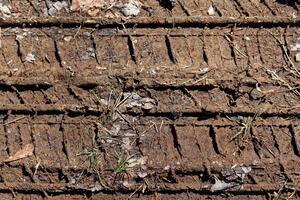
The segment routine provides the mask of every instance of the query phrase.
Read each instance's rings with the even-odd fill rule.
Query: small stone
[[[245,35],[244,38],[244,40],[249,41],[250,41],[250,38],[249,37]]]
[[[11,16],[11,12],[9,7],[7,5],[3,5],[3,3],[0,3],[0,11],[3,15],[5,17],[10,17]]]
[[[295,58],[296,62],[300,62],[300,52],[296,54]]]
[[[20,41],[19,42],[25,37],[22,35],[17,35],[16,37],[16,41]]]
[[[83,36],[89,38],[90,38],[92,34],[89,32],[83,32]]]
[[[117,123],[115,123],[114,125],[113,123],[112,129],[111,127],[110,133],[114,135],[114,136],[118,135],[119,132],[121,128],[121,125]]]
[[[252,164],[253,166],[257,166],[260,162],[259,161],[255,159],[256,160],[253,160]]]
[[[56,14],[57,10],[53,7],[51,7],[50,9],[49,7],[48,13],[51,17],[52,16]]]
[[[210,7],[209,7],[207,12],[209,16],[211,16],[215,15],[215,10],[213,6],[211,4]]]
[[[71,11],[82,11],[86,12],[91,10],[99,8],[99,9],[103,9],[106,4],[104,0],[72,0],[71,9]]]
[[[92,17],[95,17],[100,15],[100,9],[91,9],[87,11],[87,14]]]
[[[93,187],[89,189],[93,192],[97,192],[103,190],[103,187],[98,183]]]
[[[295,51],[300,50],[300,43],[297,43],[290,45],[291,51]]]
[[[76,182],[76,179],[72,177],[70,177],[70,182],[68,183],[73,184],[77,183]]]
[[[215,183],[211,186],[211,191],[214,192],[221,191],[225,190],[234,186],[234,184],[232,183],[227,183],[223,181],[217,179],[216,181],[215,179]]]
[[[131,99],[138,100],[141,98],[140,95],[139,95],[136,93],[132,93],[131,97],[133,98]]]
[[[50,8],[49,7],[48,14],[52,16],[52,15],[56,15],[55,14],[63,9],[68,9],[68,3],[65,1],[56,1],[55,4],[54,2]]]
[[[164,167],[164,169],[165,171],[169,171],[171,169],[170,165],[168,165]]]
[[[65,1],[59,2],[61,1],[58,1],[54,3],[53,6],[57,11],[59,11],[63,9],[63,8],[67,8],[68,7],[68,3]]]
[[[209,70],[209,68],[205,67],[207,68],[200,69],[200,74],[204,74],[208,72]]]
[[[43,10],[43,14],[44,16],[48,16],[49,15],[48,10],[48,8],[44,8]]]
[[[90,47],[85,50],[87,51],[82,52],[80,55],[81,60],[86,60],[92,58],[96,57],[95,56],[95,49]]]
[[[298,37],[295,42],[295,43],[290,45],[290,50],[292,51],[296,51],[300,50],[300,37]]]
[[[138,172],[138,176],[141,178],[145,178],[148,174],[145,172]]]
[[[121,11],[126,17],[136,16],[140,13],[140,9],[139,8],[134,2],[135,1],[131,1],[128,3],[124,4],[124,5]]]
[[[25,61],[30,63],[34,63],[35,59],[36,61],[36,56],[32,53],[28,53],[25,58]]]
[[[130,188],[134,186],[134,183],[130,181],[130,182],[126,180],[124,181],[123,182],[123,186],[127,187],[125,188]]]
[[[66,36],[65,38],[64,36],[64,41],[69,42],[71,41],[73,37],[71,36]]]
[[[150,110],[155,106],[151,103],[147,102],[148,103],[143,103],[145,104],[141,107],[145,110]]]
[[[148,156],[144,156],[140,157],[137,161],[139,164],[140,165],[146,165],[148,158]]]

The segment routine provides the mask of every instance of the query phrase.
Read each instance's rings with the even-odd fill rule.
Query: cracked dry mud
[[[162,1],[150,0],[143,2],[137,16],[129,18],[122,16],[107,17],[108,10],[100,10],[97,17],[91,17],[85,12],[70,12],[70,2],[62,1],[53,7],[54,1],[15,0],[2,2],[1,7],[0,58],[0,199],[149,199],[298,199],[300,176],[299,166],[300,162],[300,63],[297,56],[300,51],[299,6],[297,1],[247,0],[192,1],[176,1],[169,5]]]

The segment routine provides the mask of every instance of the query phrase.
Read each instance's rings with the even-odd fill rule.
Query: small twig
[[[179,3],[182,8],[186,14],[187,16],[191,16],[191,12],[189,10],[185,5],[184,1],[182,0],[178,0]]]
[[[274,198],[274,200],[278,200],[281,199],[281,195],[283,190],[287,183],[287,181],[285,181],[283,185],[282,185],[278,191],[279,192],[274,192],[274,194],[276,194]]]
[[[257,92],[258,91],[264,94],[275,93],[282,93],[289,92],[291,91],[300,89],[300,86],[294,87],[287,89],[275,89],[267,90],[265,91],[261,89],[258,85],[258,82],[256,85]]]
[[[107,132],[110,136],[114,136],[114,134],[106,128],[104,127],[102,127],[106,133]]]
[[[115,6],[116,2],[114,2],[116,1],[112,2],[110,6],[106,8],[106,11],[109,10]]]
[[[8,189],[11,191],[13,198],[17,198],[17,196],[13,189],[12,188]]]
[[[128,198],[129,199],[131,199],[136,192],[143,188],[144,184],[145,183],[142,184],[133,192],[131,194]]]
[[[116,107],[117,108],[124,104],[132,95],[131,93],[130,95],[129,95],[121,101],[119,101],[121,102],[117,104]],[[122,95],[123,94],[119,95],[122,96]]]
[[[231,142],[237,138],[237,137],[245,132],[246,132],[246,127],[244,126],[242,127],[241,127],[240,131],[237,133],[232,137],[231,137],[229,141]]]
[[[109,189],[109,187],[105,184],[104,184],[100,175],[99,171],[96,170],[96,171],[98,178],[99,181],[101,185],[102,186],[107,189]]]
[[[39,17],[40,13],[36,6],[35,5],[31,0],[27,0],[28,3],[33,7],[36,12],[37,12],[37,13]]]
[[[236,46],[232,40],[231,42],[231,39],[226,35],[224,35],[225,39],[230,43],[232,44],[234,49],[241,55],[246,58],[248,58],[247,55],[246,55],[239,50]]]
[[[34,170],[33,176],[35,176],[35,174],[36,174],[39,167],[41,163],[41,160],[39,160],[35,167],[35,172]]]
[[[296,67],[288,54],[287,48],[286,47],[282,41],[283,40],[281,40],[276,37],[275,36],[271,31],[267,30],[274,38],[279,44],[283,51],[285,56],[286,57],[293,68],[297,73],[298,74],[294,74],[298,77],[300,77],[300,73]],[[282,39],[282,34],[281,37]]]
[[[126,28],[124,23],[121,23],[122,26],[126,33],[128,33],[127,29]]]
[[[112,91],[110,91],[109,97],[107,105],[107,110],[109,110],[109,107],[112,95]]]
[[[141,135],[145,134],[147,132],[153,127],[157,124],[154,123],[152,124],[144,131],[139,135]]]
[[[161,134],[162,127],[164,122],[163,121],[162,119],[159,129],[159,133]]]
[[[15,122],[21,120],[25,118],[27,118],[27,116],[22,116],[24,117],[20,117],[8,122],[3,124],[5,127],[7,125]]]
[[[154,125],[156,133],[159,133],[159,131],[156,123],[152,121],[150,122]]]
[[[125,118],[121,112],[117,109],[116,111],[118,115],[119,113],[119,115],[122,119],[128,123],[128,124],[132,129],[133,130],[136,132],[136,130],[132,125],[129,120]]]
[[[117,141],[115,142],[125,143],[123,141],[117,138],[111,137],[107,137],[103,136],[98,138],[102,139],[106,140],[104,139],[110,140]]]
[[[95,58],[98,65],[102,65],[101,64],[98,53],[97,49],[97,45],[96,40],[93,33],[92,35],[91,33],[91,37],[93,42],[93,46],[95,50]]]
[[[81,29],[82,25],[81,24],[73,37],[73,39],[75,39],[79,33],[79,32]]]
[[[123,95],[123,93],[120,93],[120,94],[117,98],[114,103],[113,108],[115,110],[118,108],[121,101],[121,99]]]
[[[252,118],[248,117],[245,123],[245,121],[240,122],[236,120],[233,121],[234,120],[230,119],[226,114],[226,117],[230,120],[238,124],[239,126],[240,124],[240,129],[238,133],[237,133],[232,137],[231,137],[230,141],[232,141],[238,137],[240,135],[242,135],[242,139],[244,139],[247,134],[250,130],[251,127],[253,123],[256,119],[261,113],[257,112],[255,112],[254,116]]]
[[[300,93],[296,90],[293,88],[295,87],[293,87],[283,79],[276,74],[276,72],[271,70],[267,69],[267,72],[271,74],[275,80],[279,81],[279,82],[283,83],[283,85],[287,87],[292,91],[299,97],[300,97]]]
[[[295,189],[290,196],[285,200],[288,200],[290,199],[295,195],[296,191]]]

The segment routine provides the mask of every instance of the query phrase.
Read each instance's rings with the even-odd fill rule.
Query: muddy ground
[[[0,120],[0,199],[189,199],[299,199],[300,165],[300,37],[299,6],[296,1],[251,0],[187,1],[162,1],[150,0],[137,4],[138,14],[133,16],[126,16],[122,10],[126,2],[114,3],[107,1],[104,7],[72,10],[70,1],[16,0],[12,1],[0,1]]]

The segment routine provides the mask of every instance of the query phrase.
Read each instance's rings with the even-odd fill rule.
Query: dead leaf
[[[14,155],[9,157],[8,159],[4,160],[4,162],[10,162],[25,158],[30,156],[33,155],[34,147],[34,145],[32,144],[28,144],[26,145],[15,153]]]
[[[216,179],[214,184],[211,187],[211,191],[213,192],[222,191],[233,187],[237,185],[233,183],[227,183],[221,180]]]

